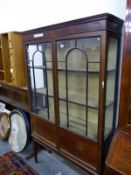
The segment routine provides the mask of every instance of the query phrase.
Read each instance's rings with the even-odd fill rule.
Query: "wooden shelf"
[[[77,69],[78,70],[72,69],[68,69],[67,72],[76,73],[80,72],[81,73],[87,73],[85,72],[90,73],[100,73],[100,70],[96,70],[88,69],[88,71],[87,71],[84,69],[79,70]],[[111,70],[107,70],[107,73],[113,72],[117,71],[114,69],[109,69]],[[65,72],[66,70],[62,68],[59,68],[56,70]]]
[[[65,63],[65,58],[61,58],[60,61],[57,57],[57,63]],[[88,64],[95,63],[99,63],[100,64],[102,62],[98,61],[88,61]],[[100,58],[99,59],[100,61]],[[63,62],[63,60],[64,60],[64,61]]]
[[[21,90],[24,91],[28,91],[28,88],[26,87],[18,87],[16,86],[12,83],[8,83],[4,81],[1,81],[0,79],[0,85],[3,87],[10,89],[19,90],[17,91]]]
[[[28,91],[27,87],[15,87],[14,85],[6,83],[2,81],[0,81],[0,100],[6,103],[11,105],[12,106],[20,108],[27,112],[29,112],[28,96]]]
[[[37,114],[39,114],[37,115],[42,117],[42,118],[47,120],[48,118],[48,113],[47,109],[42,109],[44,110],[39,110]],[[49,111],[49,121],[55,122],[54,121],[54,115],[53,111]]]
[[[19,108],[25,110],[23,111],[29,112],[29,110],[28,106],[24,105],[25,104],[19,103],[19,102],[9,98],[3,95],[0,95],[0,101],[4,102],[13,106],[15,106]]]
[[[78,70],[72,69],[68,69],[67,72],[72,73],[87,73],[85,72],[90,73],[100,73],[100,71],[98,70],[93,71],[89,69],[88,71],[84,70],[85,69]],[[67,70],[63,69],[58,69],[56,70],[65,72]]]
[[[86,121],[72,115],[69,115],[69,128],[67,128],[67,114],[63,112],[60,112],[60,117],[61,115],[60,122],[60,126],[70,130],[73,132],[80,134],[84,136],[86,136],[86,124],[85,126]],[[94,122],[88,120],[87,127],[87,131],[88,129],[87,134],[88,132],[87,137],[88,137],[92,139],[97,140],[97,134],[98,124]],[[106,130],[105,128],[106,135],[108,135],[110,131],[110,129],[106,127]]]
[[[48,67],[45,68],[45,66],[33,66],[35,67],[31,66],[27,66],[30,68],[39,69],[52,70],[52,68]]]
[[[43,95],[47,95],[46,90],[46,88],[40,88],[36,89],[36,92],[42,94]],[[48,96],[50,97],[54,97],[53,94],[53,89],[48,89]]]
[[[81,95],[83,94],[77,92],[77,93],[73,91],[71,92],[70,90],[69,93],[70,94],[68,100],[69,103],[72,103],[83,106],[84,108],[86,105],[86,101],[85,103],[83,99],[85,99],[86,100],[84,95]],[[97,109],[99,108],[98,105],[98,99],[97,101],[96,97],[90,96],[88,96],[88,107],[91,108]],[[64,90],[62,90],[59,95],[59,100],[67,102],[66,101],[66,91]],[[47,95],[46,92],[46,88],[41,88],[37,89],[37,92],[43,94],[43,95]],[[106,100],[106,107],[107,107],[113,104],[114,102],[111,100]],[[48,96],[53,98],[54,97],[52,93],[53,91],[53,89],[48,89]]]
[[[90,73],[100,73],[100,70],[92,70],[90,69],[87,71],[83,69],[79,70],[72,69],[68,69],[67,72],[76,73],[87,73],[85,72]],[[35,69],[39,69],[52,70],[52,68],[48,67],[45,68],[44,66],[34,66]],[[111,70],[107,70],[107,73],[115,72],[117,70],[113,69],[109,69]],[[56,70],[60,71],[65,72],[66,70],[62,68],[59,68]],[[32,66],[28,66],[30,68],[34,68]]]
[[[73,103],[77,105],[82,105],[80,106],[86,107],[86,103],[83,103],[83,99],[81,95],[81,98],[77,98],[75,95],[73,96],[74,95],[70,96],[70,98],[71,100],[68,99],[69,104],[70,103]],[[99,109],[97,101],[98,101],[95,96],[94,98],[93,96],[91,97],[88,96],[88,103],[87,107],[90,108],[97,109],[98,110]],[[107,107],[113,104],[113,101],[107,100],[106,103],[107,101],[106,106]],[[61,98],[60,96],[59,100],[64,101],[66,102],[66,98]],[[84,98],[85,100],[85,97]]]
[[[82,93],[71,91],[69,91],[68,95],[69,93],[68,102],[70,103],[74,103],[79,105],[86,106],[85,104],[86,104],[85,94],[84,96]],[[99,103],[98,105],[98,100],[97,98],[92,96],[88,96],[88,107],[95,108],[93,109],[98,109]],[[62,90],[59,95],[59,99],[63,101],[66,101],[66,91],[64,90]],[[106,107],[112,104],[112,101],[108,100],[106,102]]]

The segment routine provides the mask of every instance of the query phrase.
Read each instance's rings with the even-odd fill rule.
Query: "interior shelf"
[[[58,71],[65,71],[73,73],[78,73],[76,72],[83,73],[87,73],[85,72],[90,73],[101,73],[99,72],[101,71],[97,70],[92,71],[94,70],[89,70],[87,71],[83,69],[79,70],[71,69],[66,70],[64,69],[58,69]]]
[[[36,91],[38,93],[45,95],[47,95],[46,88],[37,88]],[[53,94],[53,89],[49,89],[48,87],[48,96],[50,97],[54,97]]]
[[[83,69],[79,70],[71,69],[73,70],[69,69],[67,71],[68,72],[76,73],[74,72],[78,73],[76,72],[87,73],[85,72],[90,73],[100,73],[100,70],[96,70],[88,69],[88,71],[87,71]],[[117,71],[114,69],[109,69],[111,70],[107,70],[107,73],[113,72]],[[66,71],[65,69],[59,68],[56,70],[61,71]]]
[[[39,66],[33,66],[35,67],[31,66],[27,66],[30,68],[39,69],[52,70],[52,68],[51,67]]]
[[[88,123],[87,126],[86,125],[86,121],[72,115],[69,115],[69,119],[68,124],[69,122],[69,127],[67,127],[67,122],[66,117],[67,119],[67,114],[63,112],[60,112],[61,117],[60,120],[60,126],[70,130],[73,132],[78,133],[78,134],[86,136],[86,127],[87,127],[87,137],[92,138],[95,140],[97,140],[97,134],[98,124],[89,120],[88,119]],[[108,135],[110,131],[110,130],[107,126],[105,130],[105,135]]]
[[[42,117],[44,119],[48,119],[48,112],[47,107],[46,109],[40,110],[38,111],[38,115]],[[55,122],[54,121],[54,112],[50,110],[49,111],[49,121]]]
[[[82,99],[85,99],[85,96],[80,93],[72,91],[69,91],[69,95],[68,102],[70,103],[74,103],[85,107],[86,106],[86,102]],[[98,99],[95,98],[97,97],[89,96],[88,97],[88,107],[96,109],[98,109]],[[64,101],[66,101],[66,92],[65,90],[61,90],[59,96],[59,100]],[[46,95],[47,95],[46,90],[46,88],[40,88],[35,91],[41,94]],[[50,97],[54,97],[53,94],[53,89],[48,89],[48,96]],[[106,100],[106,107],[107,107],[113,104],[113,101],[111,100]]]
[[[87,71],[84,69],[79,70],[77,69],[78,70],[72,69],[68,69],[67,72],[75,73],[79,73],[77,72],[82,73],[87,73],[85,72],[90,73],[100,73],[100,70],[96,70],[88,69],[88,71]],[[43,66],[33,66],[35,67],[31,66],[27,66],[30,68],[39,69],[43,69],[52,71],[53,69],[50,67],[46,67],[46,68]],[[115,69],[110,69],[105,72],[110,73],[112,72],[112,73],[116,71]],[[59,68],[56,70],[64,72],[67,71],[63,68]]]

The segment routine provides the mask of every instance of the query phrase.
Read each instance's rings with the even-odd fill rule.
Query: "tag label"
[[[34,38],[39,38],[44,36],[44,33],[37,33],[39,34],[34,34]]]

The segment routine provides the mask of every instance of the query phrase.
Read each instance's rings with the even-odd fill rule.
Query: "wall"
[[[65,1],[59,0],[20,0],[22,1],[14,0],[0,0],[0,33],[10,31],[21,31],[53,24],[79,18],[97,14],[108,12],[113,14],[123,19],[125,18],[126,6],[126,0],[73,0],[63,0]]]

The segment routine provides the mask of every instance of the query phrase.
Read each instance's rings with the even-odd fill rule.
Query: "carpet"
[[[36,172],[28,165],[27,164],[21,157],[12,152],[9,152],[1,156],[0,157],[0,175],[38,175],[38,173]]]

